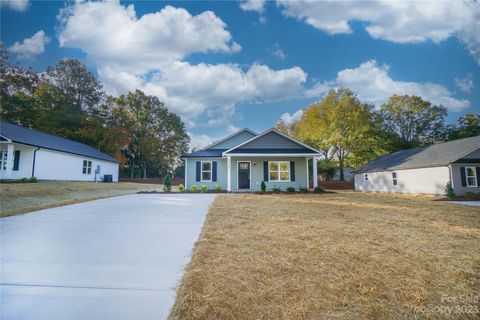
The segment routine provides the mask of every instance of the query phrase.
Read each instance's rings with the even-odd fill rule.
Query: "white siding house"
[[[111,176],[113,182],[118,181],[118,175],[119,165],[117,160],[87,145],[45,133],[0,121],[0,180],[18,179],[26,177],[35,177],[41,180],[101,181],[107,177]]]
[[[354,186],[356,191],[388,192],[434,194],[444,194],[447,183],[451,184],[455,191],[456,195],[463,195],[467,192],[480,192],[480,136],[431,145],[423,148],[408,149],[396,152],[380,157],[354,172]]]

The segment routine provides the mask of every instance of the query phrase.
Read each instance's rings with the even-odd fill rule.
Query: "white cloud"
[[[455,85],[462,91],[468,93],[470,93],[475,86],[473,80],[473,76],[472,74],[468,74],[463,78],[461,78],[455,77],[454,82],[455,80]]]
[[[352,33],[350,21],[366,21],[365,29],[373,38],[386,40],[399,43],[417,43],[430,40],[437,44],[451,36],[457,36],[466,46],[480,65],[480,13],[480,6],[478,2],[472,1],[451,0],[445,1],[396,1],[386,0],[364,1],[324,1],[302,0],[295,1],[285,0],[277,0],[277,5],[283,8],[283,14],[303,21],[316,28],[331,34]]]
[[[271,49],[269,49],[272,55],[280,59],[280,60],[284,60],[288,57],[287,56],[283,50],[278,43],[275,43],[274,47]]]
[[[146,14],[138,19],[133,5],[123,6],[117,1],[111,2],[85,2],[77,3],[63,10],[59,16],[61,23],[61,30],[59,36],[59,42],[62,47],[71,47],[80,48],[87,53],[88,57],[100,65],[118,66],[122,69],[127,69],[131,72],[142,73],[147,72],[153,68],[159,68],[175,60],[180,60],[193,53],[218,52],[235,52],[240,50],[240,46],[232,40],[232,36],[226,28],[226,24],[211,11],[206,11],[193,17],[186,9],[167,6],[158,12]]]
[[[326,81],[322,83],[318,82],[314,83],[311,87],[305,90],[303,95],[307,98],[315,98],[321,96],[329,90],[331,89],[334,84],[333,82]]]
[[[194,150],[192,149],[198,150],[207,146],[211,144],[216,140],[205,134],[200,135],[196,135],[192,133],[188,132],[188,134],[190,137],[190,150]]]
[[[265,9],[265,0],[245,0],[240,3],[240,8],[245,11],[252,11],[262,14]]]
[[[21,12],[26,11],[29,5],[29,1],[27,0],[0,0],[0,6],[5,6],[15,11]]]
[[[446,107],[450,110],[456,112],[469,108],[471,103],[467,100],[454,98],[449,90],[445,87],[441,85],[429,82],[422,83],[402,81],[396,81],[389,76],[389,65],[380,65],[374,60],[370,60],[353,69],[345,69],[338,72],[335,80],[323,83],[319,83],[313,88],[323,88],[317,92],[325,93],[327,88],[343,87],[348,88],[356,92],[360,100],[366,101],[374,104],[378,106],[386,102],[390,96],[395,94],[400,95],[415,95],[419,96],[435,105],[442,105]]]
[[[280,120],[282,121],[288,126],[298,121],[301,117],[303,113],[303,110],[301,109],[292,114],[288,113],[285,113],[280,116]]]
[[[31,37],[30,38],[26,38],[21,42],[15,42],[8,50],[11,52],[17,54],[18,59],[31,59],[45,51],[45,46],[50,40],[43,30],[40,30]]]
[[[238,65],[228,64],[219,64],[215,65],[203,64],[192,65],[186,62],[176,61],[158,71],[153,72],[144,76],[138,76],[118,70],[107,69],[103,67],[99,67],[99,75],[107,90],[115,95],[139,88],[149,94],[155,95],[165,102],[169,108],[179,114],[190,127],[194,126],[194,119],[206,111],[209,119],[207,124],[213,126],[226,125],[231,116],[235,114],[235,104],[240,102],[259,101],[272,101],[293,98],[301,93],[307,76],[303,70],[297,67],[280,70],[272,70],[268,66],[255,64],[243,71]]]
[[[87,53],[88,59],[96,66],[100,79],[109,93],[118,95],[138,88],[149,94],[158,96],[173,111],[179,114],[189,127],[197,126],[195,120],[201,113],[206,113],[208,120],[207,125],[231,127],[229,120],[235,113],[235,105],[240,102],[280,100],[291,98],[300,93],[308,75],[298,67],[281,70],[272,70],[268,66],[255,64],[245,68],[232,64],[191,64],[182,60],[194,52],[235,52],[241,48],[234,42],[224,22],[211,11],[207,11],[194,16],[184,9],[167,6],[158,12],[146,14],[137,18],[134,5],[124,6],[117,2],[82,2],[73,5],[62,11],[59,17],[61,24],[59,39],[61,46],[79,48]]]

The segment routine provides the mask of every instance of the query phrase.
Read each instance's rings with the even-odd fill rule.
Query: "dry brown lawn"
[[[200,238],[195,247],[192,259],[177,291],[177,298],[170,317],[174,319],[434,319],[480,318],[480,208],[433,201],[426,197],[340,192],[336,194],[306,195],[223,195],[217,197],[210,209]]]
[[[42,181],[38,183],[4,183],[0,184],[0,216],[4,217],[21,213],[64,205],[121,195],[135,193],[139,191],[162,191],[162,185],[128,183],[104,183],[82,182],[52,181]]]

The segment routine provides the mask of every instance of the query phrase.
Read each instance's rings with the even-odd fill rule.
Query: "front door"
[[[250,162],[238,162],[238,189],[250,189]]]

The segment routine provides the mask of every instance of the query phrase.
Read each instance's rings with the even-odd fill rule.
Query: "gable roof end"
[[[320,151],[317,150],[293,138],[273,128],[271,128],[256,136],[238,145],[223,152],[222,155],[225,155],[232,152],[232,151],[237,149],[245,145],[262,137],[271,132],[272,132],[281,136],[299,145],[300,146],[310,150],[316,153],[320,154]]]
[[[247,128],[244,128],[226,137],[216,141],[209,145],[199,150],[198,151],[210,149],[215,146],[221,143],[238,135],[244,132],[248,132],[254,135],[255,136],[257,136],[257,133]]]

